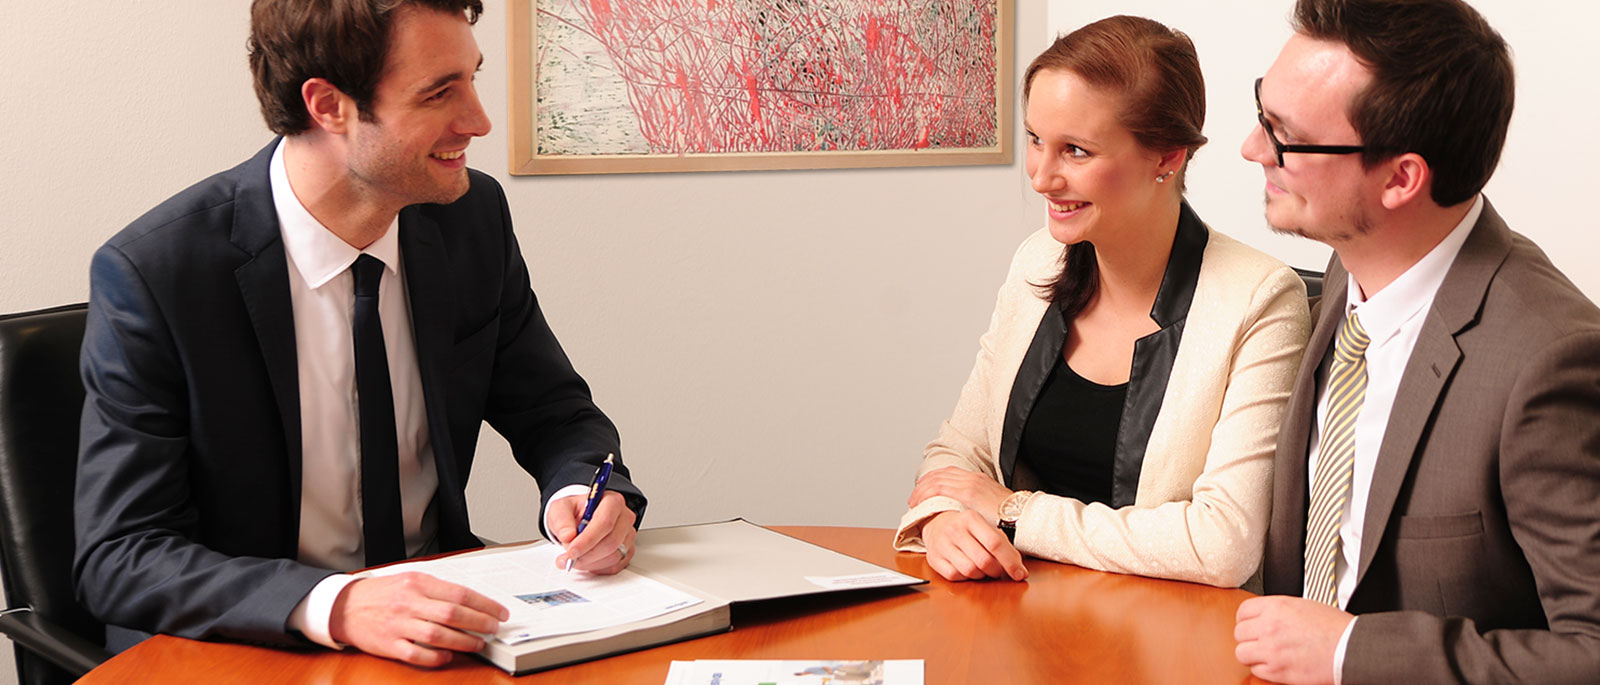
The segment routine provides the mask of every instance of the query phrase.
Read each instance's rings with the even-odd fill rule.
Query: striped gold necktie
[[[1327,385],[1328,407],[1321,434],[1320,448],[1307,516],[1305,555],[1306,598],[1330,605],[1337,604],[1335,562],[1340,546],[1340,524],[1350,494],[1355,450],[1355,423],[1363,404],[1367,382],[1365,355],[1370,339],[1353,312],[1345,321],[1335,342],[1333,360]]]

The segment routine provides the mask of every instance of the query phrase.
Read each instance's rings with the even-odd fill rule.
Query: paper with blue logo
[[[923,660],[697,660],[693,661],[672,661],[665,685],[923,685]]]

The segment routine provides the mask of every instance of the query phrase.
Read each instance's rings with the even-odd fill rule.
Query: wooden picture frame
[[[1013,0],[934,0],[898,14],[882,9],[880,0],[835,0],[829,3],[721,0],[511,0],[508,11],[510,78],[510,173],[520,175],[1003,164],[1012,162]]]

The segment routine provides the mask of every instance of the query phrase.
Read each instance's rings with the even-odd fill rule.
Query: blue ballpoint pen
[[[609,454],[598,469],[591,483],[585,509],[577,528],[577,534],[581,534],[591,520],[606,489],[613,467],[614,452]],[[573,565],[573,559],[569,557],[565,570],[569,573]]]

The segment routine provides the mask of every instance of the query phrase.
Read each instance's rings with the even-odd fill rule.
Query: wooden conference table
[[[920,554],[895,553],[890,546],[892,531],[884,529],[782,526],[774,529],[933,582],[911,589],[871,590],[735,605],[733,631],[515,678],[471,656],[461,655],[443,669],[424,670],[357,653],[280,650],[159,635],[109,660],[79,681],[86,684],[140,682],[321,683],[590,683],[663,684],[670,661],[701,659],[923,659],[927,685],[978,683],[1238,683],[1252,681],[1247,669],[1233,659],[1234,614],[1249,592],[1093,571],[1029,558],[1027,582],[947,582],[939,579]]]

